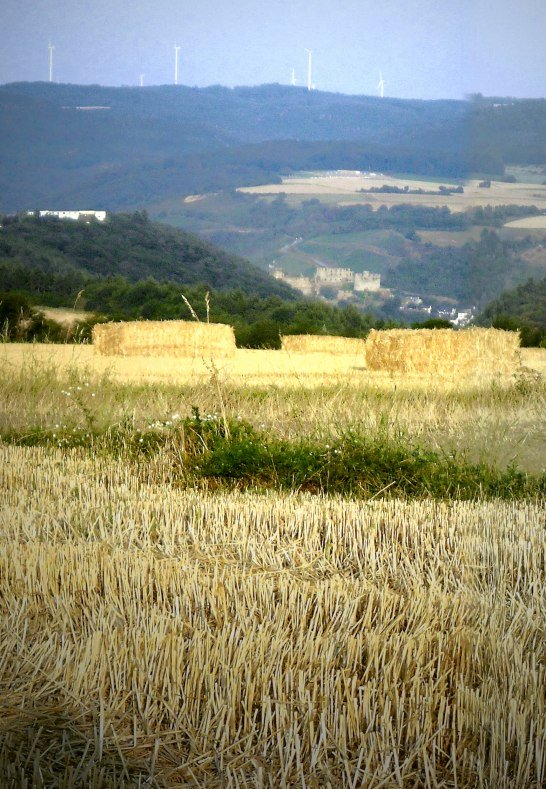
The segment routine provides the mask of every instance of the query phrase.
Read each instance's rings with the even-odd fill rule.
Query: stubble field
[[[493,180],[489,188],[479,187],[480,180],[472,179],[464,182],[464,194],[398,194],[361,192],[373,188],[380,188],[384,185],[400,188],[419,189],[426,191],[436,191],[441,182],[422,181],[387,175],[364,176],[335,174],[325,174],[319,172],[300,177],[296,176],[284,178],[281,184],[270,184],[261,186],[241,187],[238,191],[265,196],[285,193],[289,202],[296,203],[316,197],[322,201],[341,205],[369,204],[373,207],[409,204],[431,207],[448,206],[451,211],[457,212],[476,207],[511,205],[530,206],[546,209],[546,185],[534,183],[505,183]],[[543,227],[542,223],[524,226]],[[443,185],[450,185],[444,181]]]
[[[348,360],[320,384],[316,358],[309,361],[309,378],[302,360],[281,385],[272,375],[259,382],[256,355],[249,356],[246,383],[240,356],[231,372],[209,361],[197,378],[194,371],[162,378],[151,360],[94,361],[91,350],[3,345],[1,351],[0,540],[1,658],[0,774],[6,785],[66,786],[317,787],[441,786],[540,787],[546,778],[546,570],[545,507],[542,498],[400,498],[383,495],[353,499],[300,492],[192,484],[175,472],[177,445],[173,438],[162,450],[138,456],[101,443],[69,447],[65,438],[71,431],[141,430],[152,423],[165,433],[193,409],[221,420],[240,420],[286,440],[308,435],[327,444],[343,431],[356,429],[385,442],[403,437],[435,450],[488,458],[500,469],[513,461],[532,474],[544,473],[546,393],[537,352],[534,367],[511,382],[470,386],[374,380]],[[35,437],[59,437],[39,446]]]

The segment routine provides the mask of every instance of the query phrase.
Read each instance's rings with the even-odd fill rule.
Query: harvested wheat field
[[[543,503],[388,501],[354,502],[301,495],[209,494],[155,483],[146,469],[61,450],[2,447],[0,470],[1,519],[0,592],[2,597],[0,767],[4,785],[250,787],[406,787],[541,787],[546,779],[546,670],[544,662],[546,615],[545,513]]]
[[[66,326],[70,326],[79,321],[84,321],[93,319],[95,317],[94,313],[88,311],[55,307],[38,307],[39,311],[43,313],[46,318],[53,320]]]
[[[318,387],[331,384],[358,383],[401,388],[408,382],[411,387],[438,385],[460,388],[462,377],[457,373],[439,378],[432,371],[430,377],[420,375],[411,377],[406,373],[367,369],[366,360],[360,351],[356,354],[337,354],[315,351],[310,353],[239,349],[229,358],[212,354],[178,357],[160,355],[137,357],[109,356],[98,354],[92,345],[50,345],[5,343],[0,345],[0,364],[6,369],[18,370],[22,367],[35,365],[52,365],[67,371],[76,367],[95,378],[108,374],[118,381],[139,383],[144,381],[177,384],[209,380],[212,373],[218,373],[224,381],[242,385],[261,385]],[[546,374],[546,349],[520,349],[523,368]],[[504,366],[501,359],[500,370]]]
[[[335,355],[353,356],[360,360],[360,364],[365,364],[366,354],[366,345],[365,340],[361,339],[333,336],[311,335],[288,335],[282,337],[282,344],[281,349],[286,352],[306,354],[311,353],[319,353]]]
[[[505,223],[504,227],[520,229],[539,229],[541,230],[546,229],[546,215],[538,215],[536,216],[523,218]]]
[[[522,349],[521,348],[522,362],[526,369],[531,370],[542,375],[546,380],[546,348],[526,348]]]
[[[382,174],[334,174],[319,171],[307,176],[286,176],[280,184],[240,187],[238,191],[253,194],[272,196],[282,193],[287,194],[289,202],[300,202],[314,196],[325,202],[347,205],[370,204],[375,211],[382,205],[389,206],[407,204],[435,207],[448,206],[452,212],[464,211],[472,207],[512,205],[546,208],[546,188],[543,184],[529,183],[508,183],[493,181],[488,189],[480,188],[478,179],[468,179],[464,185],[464,193],[447,195],[438,191],[439,182],[409,180]],[[384,185],[412,189],[422,188],[424,194],[368,192],[371,187],[380,188]]]

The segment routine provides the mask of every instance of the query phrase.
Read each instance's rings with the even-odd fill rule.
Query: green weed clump
[[[328,443],[304,439],[290,441],[271,437],[246,425],[237,434],[228,436],[217,435],[202,452],[191,458],[189,464],[194,475],[247,487],[305,490],[316,493],[349,495],[365,498],[387,495],[392,496],[473,499],[484,497],[519,498],[546,493],[546,476],[532,477],[512,466],[502,472],[484,464],[472,464],[455,455],[445,455],[391,439],[369,438],[351,430]]]
[[[153,422],[145,428],[136,429],[128,420],[99,431],[90,420],[85,427],[56,426],[55,430],[38,429],[22,434],[4,435],[5,442],[28,446],[49,446],[69,449],[81,448],[142,463],[158,457],[174,483],[188,485],[205,483],[214,487],[289,490],[301,490],[313,493],[347,495],[360,498],[389,497],[429,497],[443,499],[513,498],[517,499],[546,495],[546,475],[536,476],[528,475],[513,465],[502,471],[485,463],[471,463],[455,453],[440,453],[410,443],[407,438],[376,435],[371,437],[350,428],[331,438],[283,438],[255,427],[245,420],[212,414],[203,414],[195,406],[190,417],[182,418],[177,414],[170,420]]]

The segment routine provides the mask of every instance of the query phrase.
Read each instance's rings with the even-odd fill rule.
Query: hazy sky
[[[546,96],[546,0],[306,0],[193,0],[134,0],[130,3],[119,0],[2,0],[2,47],[0,53],[0,82],[48,80],[48,41],[54,43],[54,81],[113,85],[138,84],[141,73],[145,84],[164,84],[174,81],[174,44],[180,45],[179,83],[191,85],[251,85],[274,82],[289,83],[293,67],[299,84],[306,82],[308,48],[313,51],[313,81],[318,89],[361,94],[376,94],[380,70],[384,77],[386,95],[422,98],[461,98],[470,93],[535,97]]]

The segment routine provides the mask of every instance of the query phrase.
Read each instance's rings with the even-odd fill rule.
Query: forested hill
[[[456,177],[476,169],[486,172],[502,171],[502,161],[490,158],[489,149],[467,156],[467,103],[459,101],[416,101],[325,93],[278,85],[231,89],[215,87],[201,89],[178,86],[135,88],[113,88],[42,83],[19,83],[0,86],[0,210],[6,212],[42,207],[57,208],[84,205],[115,210],[141,208],[164,196],[198,193],[277,180],[280,174],[303,169],[362,169],[391,170]]]
[[[503,175],[505,163],[542,163],[546,161],[546,100],[529,101],[476,98],[472,101],[422,101],[347,95],[306,90],[302,87],[268,85],[230,89],[222,87],[192,88],[183,86],[111,87],[30,83],[0,85],[0,211],[9,212],[40,207],[65,208],[78,204],[115,210],[142,208],[165,196],[201,193],[278,180],[282,174],[309,169],[367,169],[456,178],[472,173],[483,176]]]
[[[276,295],[288,300],[296,298],[296,294],[291,288],[275,280],[245,260],[229,254],[195,236],[149,220],[144,213],[137,212],[131,215],[110,215],[105,222],[86,223],[52,218],[18,217],[1,217],[0,244],[0,268],[5,281],[1,289],[12,290],[9,280],[10,272],[20,272],[21,268],[48,276],[65,278],[71,287],[71,275],[77,272],[100,277],[120,276],[134,282],[148,278],[182,284],[202,284],[218,290],[238,289],[244,293],[266,297]]]
[[[5,104],[26,102],[36,110],[39,103],[53,111],[60,110],[63,118],[67,120],[101,114],[81,108],[102,107],[105,120],[114,123],[129,119],[150,120],[164,128],[175,125],[180,129],[184,143],[191,139],[193,149],[215,147],[219,141],[226,144],[259,142],[283,139],[312,141],[341,140],[400,145],[425,144],[435,149],[451,149],[464,146],[461,123],[466,120],[468,104],[464,101],[444,100],[427,101],[359,96],[308,90],[304,88],[274,84],[251,87],[228,88],[219,86],[193,88],[184,86],[114,87],[44,83],[15,83],[0,86],[0,100]],[[177,140],[172,140],[172,147],[177,147]],[[200,140],[195,135],[195,131],[200,131]]]
[[[473,156],[478,159],[483,151],[489,150],[492,157],[505,163],[525,165],[534,164],[542,164],[546,162],[546,99],[485,98],[480,95],[470,102],[467,129],[468,140]]]
[[[546,336],[546,278],[537,281],[531,279],[515,288],[505,291],[496,299],[487,305],[479,319],[482,324],[499,326],[509,328],[518,328],[524,325],[540,329]]]

